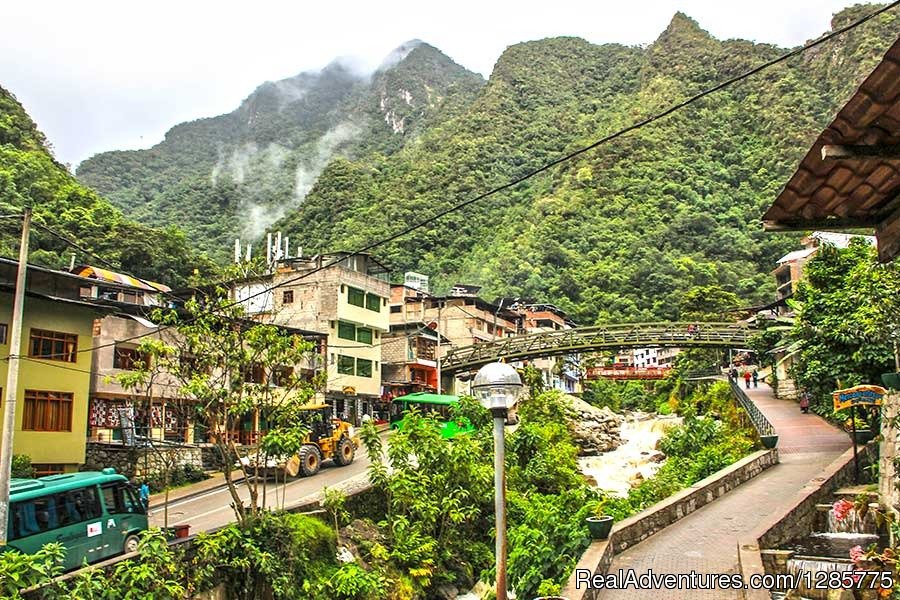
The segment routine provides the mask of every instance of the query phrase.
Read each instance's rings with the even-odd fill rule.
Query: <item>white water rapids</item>
[[[596,456],[582,457],[578,459],[579,467],[584,474],[595,481],[597,488],[619,497],[625,497],[634,484],[652,477],[661,464],[652,460],[654,456],[661,458],[655,447],[667,428],[681,423],[681,418],[677,416],[650,416],[638,413],[627,417],[620,427],[620,435],[624,443],[614,450]]]

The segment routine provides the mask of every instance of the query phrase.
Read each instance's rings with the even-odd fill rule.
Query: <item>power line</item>
[[[702,91],[661,111],[603,137],[592,143],[562,156],[505,183],[440,211],[431,216],[377,241],[370,243],[318,267],[254,293],[243,299],[221,305],[218,310],[225,310],[269,293],[278,288],[292,284],[333,266],[351,257],[368,252],[396,240],[477,202],[511,188],[559,165],[639,129],[649,125],[697,102],[702,99],[833,39],[900,5],[900,0],[895,1],[876,10],[845,26],[826,34],[815,40]],[[173,325],[164,325],[151,332],[120,341],[129,341],[150,335],[173,327]],[[107,344],[79,351],[88,351],[111,345]],[[197,318],[190,317],[184,322],[189,322]]]

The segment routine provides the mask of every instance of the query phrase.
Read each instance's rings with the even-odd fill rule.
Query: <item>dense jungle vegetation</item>
[[[176,227],[159,228],[138,223],[129,218],[94,191],[81,184],[61,165],[56,162],[48,149],[47,141],[24,109],[8,91],[0,87],[0,215],[20,213],[25,205],[34,207],[34,221],[47,226],[75,241],[81,246],[128,271],[143,277],[177,286],[187,281],[196,268],[205,273],[213,266],[211,262],[191,249],[184,233]],[[64,242],[35,227],[31,240],[31,260],[40,265],[56,268],[67,266],[74,250]],[[0,223],[0,256],[17,257],[21,228],[21,219],[2,219]],[[95,263],[90,257],[78,251],[77,263]]]
[[[781,48],[739,40],[717,41],[686,15],[679,14],[650,46],[595,45],[578,38],[555,38],[517,44],[504,51],[486,84],[425,44],[366,81],[356,80],[337,64],[317,73],[262,86],[233,114],[176,126],[163,142],[149,151],[104,153],[83,163],[77,174],[134,217],[149,223],[182,223],[193,238],[220,257],[230,252],[232,237],[260,219],[282,230],[307,253],[359,247],[556,158],[783,52]],[[677,318],[684,294],[713,285],[738,296],[744,305],[771,301],[773,261],[796,244],[798,237],[763,233],[759,220],[808,147],[897,35],[897,15],[889,13],[823,46],[713,95],[688,108],[377,250],[397,273],[410,269],[433,275],[438,292],[457,281],[483,284],[485,296],[519,296],[554,302],[580,322]],[[859,4],[834,16],[833,27],[842,26],[872,9]]]

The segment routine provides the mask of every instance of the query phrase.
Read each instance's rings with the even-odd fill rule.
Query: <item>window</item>
[[[147,368],[149,365],[149,356],[134,347],[121,346],[117,345],[114,352],[114,368],[126,370],[135,370],[141,368]]]
[[[356,340],[356,328],[353,324],[339,321],[338,326],[338,338],[354,341]]]
[[[359,358],[360,359],[356,359],[356,375],[362,377],[372,377],[372,360],[363,359]]]
[[[0,344],[7,344],[8,328],[8,324],[4,323],[0,323]]]
[[[29,356],[74,363],[77,359],[77,335],[66,333],[32,328],[30,336],[30,352]]]
[[[390,308],[390,312],[393,313],[398,313],[402,312],[402,306],[400,305],[391,305]]]
[[[371,311],[380,312],[381,307],[382,303],[382,299],[378,295],[367,293],[365,299],[366,308]]]
[[[105,484],[101,489],[102,495],[107,512],[111,514],[132,513],[138,514],[143,513],[142,508],[137,499],[125,484],[119,483]]]
[[[356,341],[367,344],[372,344],[373,340],[373,332],[371,329],[361,328],[356,329]]]
[[[260,384],[264,383],[264,369],[262,365],[258,363],[254,363],[244,368],[244,381],[247,383],[251,383]]]
[[[354,375],[354,357],[348,356],[338,355],[338,363],[337,370],[339,374],[348,375]]]
[[[69,392],[62,392],[26,390],[24,399],[23,422],[22,429],[34,431],[71,431],[72,420],[73,394]]]
[[[362,290],[352,287],[348,287],[348,303],[355,306],[362,307],[365,305],[365,294]]]
[[[39,477],[62,474],[65,472],[62,464],[44,463],[31,463],[35,473],[35,477]]]
[[[287,387],[293,384],[294,368],[287,366],[277,366],[272,369],[270,380],[271,384],[278,387]]]
[[[293,290],[284,290],[283,293],[282,304],[289,304],[293,303],[294,299],[294,294]]]
[[[143,295],[143,291],[129,290],[123,290],[123,301],[127,303],[136,304],[142,304]]]

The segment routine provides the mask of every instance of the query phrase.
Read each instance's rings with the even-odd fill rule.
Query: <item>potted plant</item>
[[[607,499],[604,497],[594,504],[593,511],[593,515],[586,517],[586,522],[592,539],[599,540],[607,539],[610,533],[613,523],[613,517],[605,514],[605,510]]]
[[[872,431],[869,425],[865,420],[858,417],[851,417],[846,420],[844,424],[844,428],[851,436],[855,436],[855,442],[858,444],[865,444],[875,438],[875,432]],[[855,422],[855,433],[854,430],[854,420]]]

